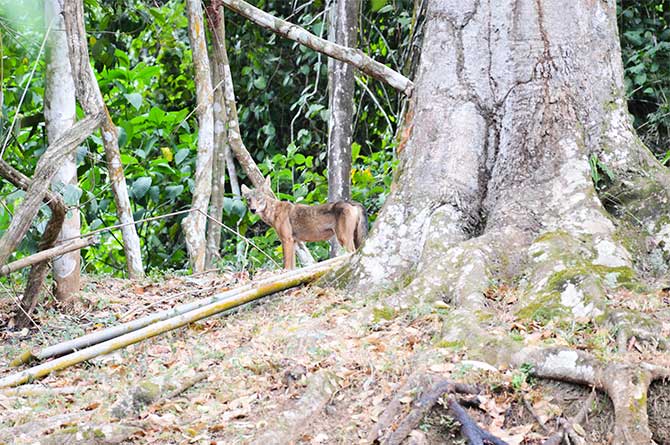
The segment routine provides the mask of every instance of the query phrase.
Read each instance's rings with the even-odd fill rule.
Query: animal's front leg
[[[284,269],[295,269],[295,242],[291,237],[286,239],[282,240],[283,253],[284,261]]]

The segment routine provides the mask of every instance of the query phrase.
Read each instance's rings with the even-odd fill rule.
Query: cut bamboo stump
[[[219,299],[212,302],[217,296],[211,297],[199,307],[115,337],[37,366],[16,373],[0,379],[0,388],[16,386],[45,376],[51,373],[116,350],[163,333],[269,295],[281,291],[315,280],[333,268],[343,263],[350,255],[344,255],[312,266],[284,273],[219,295]]]

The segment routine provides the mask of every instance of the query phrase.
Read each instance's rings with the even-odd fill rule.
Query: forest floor
[[[383,310],[361,311],[369,301],[335,290],[309,286],[283,292],[229,314],[212,317],[53,374],[32,385],[36,392],[23,395],[0,389],[0,443],[34,444],[87,443],[222,444],[262,443],[339,444],[369,443],[369,433],[401,386],[418,370],[417,358],[424,352],[433,356],[425,372],[437,378],[476,384],[482,388],[481,394],[469,400],[468,412],[484,428],[511,444],[540,444],[551,434],[558,418],[572,416],[582,408],[591,391],[586,387],[533,380],[524,370],[495,369],[485,363],[467,360],[467,351],[454,345],[440,344],[441,318],[448,308],[439,306],[422,307],[393,318]],[[38,313],[39,330],[13,332],[5,327],[15,306],[12,299],[0,297],[0,379],[13,372],[8,363],[23,350],[44,346],[235,287],[250,280],[244,272],[134,281],[90,277],[76,304],[66,316],[50,308]],[[557,336],[550,326],[518,325],[506,308],[516,300],[513,289],[495,288],[489,296],[492,307],[500,312],[499,327],[490,335],[508,335],[512,331],[527,343],[551,338],[557,344],[589,350],[594,343],[614,341],[602,331],[576,329],[570,338]],[[438,404],[411,434],[407,444],[465,444],[458,427],[443,404]],[[578,432],[588,443],[605,444],[611,439],[613,417],[608,398],[598,394]],[[670,444],[670,394],[665,383],[649,394],[649,413],[657,442]],[[666,336],[670,330],[670,302],[666,294],[655,295],[654,317],[661,319]],[[634,360],[646,360],[668,365],[667,355],[649,352],[631,343],[629,352]],[[622,301],[643,310],[650,297],[623,295]],[[411,391],[399,399],[402,411],[411,411],[416,394]]]

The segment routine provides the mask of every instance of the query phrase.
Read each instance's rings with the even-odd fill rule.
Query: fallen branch
[[[43,377],[54,371],[60,370],[103,354],[111,352],[171,330],[236,307],[271,294],[315,280],[334,267],[340,265],[349,256],[343,256],[292,272],[281,274],[263,285],[256,284],[253,288],[233,296],[156,323],[51,361],[8,376],[0,380],[0,388],[20,385],[34,379]]]
[[[91,411],[80,411],[76,412],[61,414],[50,417],[46,417],[42,416],[33,421],[24,423],[19,425],[14,425],[0,429],[0,443],[15,443],[18,438],[22,438],[26,436],[35,437],[42,435],[45,431],[59,429],[62,425],[66,425],[89,420],[91,416]]]
[[[409,97],[413,90],[413,83],[408,78],[371,58],[358,49],[344,47],[316,36],[301,27],[276,17],[257,8],[241,0],[222,0],[225,6],[250,20],[260,26],[288,39],[295,41],[323,54],[354,66],[366,74],[384,82]]]
[[[446,393],[450,394],[457,393],[475,394],[479,392],[477,388],[471,385],[460,384],[444,380],[437,383],[416,401],[413,408],[383,443],[386,445],[400,445],[420,423],[423,418],[434,406],[441,397]],[[451,395],[448,403],[453,402],[460,411],[456,413],[450,404],[449,406],[456,418],[461,422],[463,435],[470,440],[472,444],[476,444],[476,437],[485,439],[497,445],[506,444],[478,427],[465,411]]]
[[[494,445],[508,445],[506,442],[494,436],[477,425],[474,421],[460,405],[451,394],[448,398],[447,405],[451,412],[461,424],[461,432],[464,437],[468,439],[470,445],[483,445],[485,441]]]
[[[11,362],[9,366],[18,366],[33,360],[43,360],[47,358],[61,356],[68,353],[101,343],[128,333],[136,331],[157,322],[169,319],[218,302],[235,298],[254,289],[267,287],[280,280],[289,280],[296,276],[300,276],[315,270],[319,271],[323,268],[328,268],[336,267],[347,255],[323,262],[310,267],[286,272],[276,276],[266,278],[257,282],[253,282],[235,289],[229,290],[207,298],[178,306],[122,324],[98,331],[36,351],[27,350],[23,352]]]
[[[154,403],[158,403],[178,396],[198,383],[208,377],[208,374],[204,372],[201,372],[186,380],[180,384],[178,388],[176,388],[168,393],[163,397],[162,397]]]
[[[96,237],[90,237],[66,242],[61,244],[26,257],[0,267],[0,276],[5,276],[18,270],[69,252],[82,249],[98,242],[100,240]]]

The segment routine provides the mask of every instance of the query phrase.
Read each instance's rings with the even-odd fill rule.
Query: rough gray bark
[[[345,269],[337,272],[346,286],[368,293],[382,291],[381,303],[396,310],[444,299],[452,306],[444,326],[443,341],[467,345],[469,353],[481,353],[496,364],[509,363],[513,348],[504,338],[492,341],[482,320],[491,315],[484,295],[493,283],[514,283],[520,295],[513,308],[518,320],[543,323],[551,319],[609,321],[615,326],[635,326],[648,333],[661,332],[644,315],[628,309],[624,315],[611,311],[606,296],[615,289],[655,273],[659,277],[667,272],[670,247],[670,176],[638,140],[628,120],[614,1],[543,2],[539,0],[473,1],[427,0],[421,56],[399,146],[400,163],[392,190],[366,243]],[[615,406],[619,433],[613,444],[650,443],[642,392],[648,382],[622,384],[640,369],[640,367],[609,369],[609,381],[622,383],[621,391],[608,391]],[[596,158],[615,174],[611,184],[597,188],[591,177]]]
[[[105,104],[90,63],[84,20],[83,4],[82,0],[64,0],[63,13],[67,35],[71,66],[73,70],[77,98],[87,115],[102,113],[103,119],[101,132],[109,176],[116,207],[117,215],[121,223],[125,224],[121,229],[128,273],[131,278],[142,277],[144,273],[141,257],[140,245],[135,226],[132,213],[118,145],[118,133]]]
[[[198,147],[193,195],[192,208],[201,210],[201,212],[192,212],[182,222],[187,248],[192,269],[194,273],[203,271],[205,267],[206,253],[206,244],[205,233],[207,220],[205,215],[208,209],[212,188],[213,141],[214,133],[213,108],[213,91],[211,81],[210,68],[204,29],[203,11],[199,0],[187,0],[187,13],[189,21],[189,38],[193,54],[197,102],[198,130]]]
[[[425,291],[443,292],[459,300],[479,294],[475,288],[465,288],[476,280],[461,280],[463,285],[455,289],[449,282],[449,258],[470,264],[469,275],[487,277],[494,246],[512,245],[508,274],[513,274],[519,259],[513,255],[541,234],[554,235],[550,244],[568,248],[574,245],[572,239],[588,237],[593,249],[593,262],[608,267],[630,267],[630,254],[613,240],[614,224],[598,198],[591,178],[588,160],[595,153],[605,158],[623,151],[652,165],[654,161],[637,141],[625,119],[625,100],[613,2],[606,3],[572,2],[570,6],[529,1],[517,2],[458,2],[427,2],[425,33],[415,91],[407,117],[409,123],[395,186],[352,272],[359,286],[384,286],[415,269]],[[543,260],[552,262],[556,259],[539,256],[533,269],[535,282],[541,281]],[[459,258],[465,240],[469,250],[466,258]],[[570,235],[564,247],[561,242],[563,231]],[[607,139],[623,141],[615,145]]]
[[[44,97],[44,115],[46,124],[47,140],[53,141],[74,124],[76,111],[75,90],[68,52],[67,42],[62,15],[62,0],[45,0],[45,15],[47,23],[55,19],[47,44],[46,67],[46,83]],[[76,250],[53,260],[53,272],[55,295],[57,299],[63,301],[79,290],[80,274],[80,252]],[[68,184],[77,185],[77,172],[74,152],[64,160],[52,181],[52,188],[59,190]],[[66,215],[56,241],[72,238],[80,235],[80,218],[79,211],[76,207],[69,210]]]
[[[328,62],[329,96],[328,155],[328,202],[351,199],[350,187],[351,183],[351,147],[353,130],[355,73],[352,65],[330,58]],[[359,0],[335,0],[331,6],[329,22],[329,41],[336,43],[345,47],[355,47],[358,24]],[[336,254],[338,247],[337,240],[331,239],[331,257]]]

